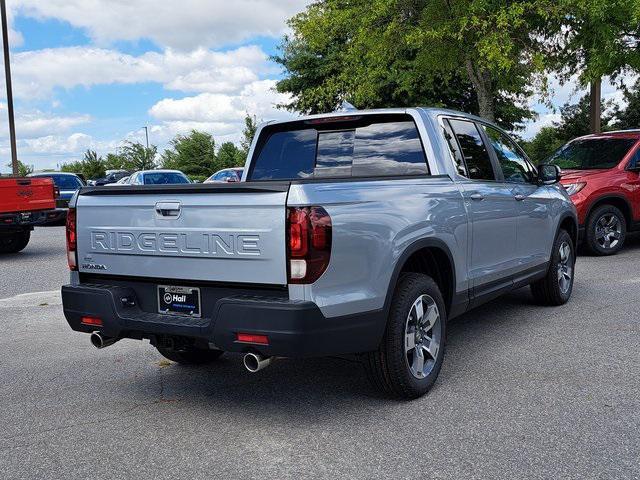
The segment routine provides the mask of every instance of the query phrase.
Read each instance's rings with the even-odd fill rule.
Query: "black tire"
[[[187,365],[201,365],[213,362],[219,358],[224,352],[220,350],[202,349],[194,347],[185,348],[184,350],[177,350],[160,347],[156,347],[159,353],[167,359],[180,364]]]
[[[618,208],[612,205],[601,205],[590,214],[586,224],[586,238],[585,245],[589,253],[600,256],[614,255],[622,249],[626,238],[627,228],[625,216]],[[614,228],[608,227],[609,223],[608,219],[614,219]],[[607,247],[607,243],[612,246]],[[609,242],[606,241],[608,236]]]
[[[19,232],[0,236],[0,254],[12,253],[16,253],[22,251],[28,244],[30,240],[30,231],[26,230],[28,231]]]
[[[394,293],[384,336],[378,350],[364,354],[364,364],[370,380],[375,387],[386,395],[403,399],[415,399],[427,393],[436,381],[442,365],[445,352],[447,315],[443,297],[436,283],[426,275],[414,273],[408,273],[401,276]],[[429,330],[431,337],[414,330],[412,334],[409,325],[413,323],[414,313],[414,305],[421,299],[420,305],[431,313],[434,305],[439,318],[433,322],[433,328]],[[418,350],[422,351],[423,358],[430,370],[419,379],[412,371],[415,365],[409,358],[415,360]],[[419,338],[430,341],[429,346],[431,351],[437,350],[435,355],[428,355],[428,350],[422,350],[417,346],[413,348],[405,348],[406,336],[415,335],[412,341],[417,343]]]
[[[575,274],[575,263],[576,259],[575,246],[571,237],[568,232],[564,230],[560,230],[554,242],[550,265],[547,274],[543,279],[531,284],[531,291],[535,299],[539,304],[551,306],[559,306],[567,303],[571,296],[572,292]],[[568,248],[568,259],[564,260],[561,248]],[[561,273],[563,278],[560,277]]]

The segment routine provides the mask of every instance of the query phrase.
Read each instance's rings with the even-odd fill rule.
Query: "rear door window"
[[[302,122],[285,124],[285,128],[300,127],[289,131],[268,133],[265,141],[258,143],[261,147],[249,176],[249,180],[285,180],[303,178],[340,178],[425,175],[429,173],[425,153],[415,124],[409,115],[355,116],[347,120],[338,119],[334,122],[328,121],[316,125]]]
[[[495,174],[490,157],[481,135],[474,122],[456,119],[451,119],[450,124],[453,130],[463,155],[466,165],[468,173],[468,178],[475,180],[496,180]]]

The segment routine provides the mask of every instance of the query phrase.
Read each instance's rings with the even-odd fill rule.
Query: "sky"
[[[311,0],[108,0],[7,0],[10,26],[11,62],[19,159],[39,170],[59,167],[63,163],[80,159],[88,148],[102,155],[114,151],[126,141],[144,142],[144,126],[148,126],[150,141],[162,151],[175,135],[197,129],[211,132],[218,142],[239,140],[246,112],[262,120],[290,118],[292,114],[276,107],[289,98],[274,91],[275,82],[282,76],[281,68],[270,61],[286,29],[286,20],[303,9]],[[538,120],[527,124],[523,137],[528,138],[558,118],[557,107],[568,101],[575,102],[581,95],[572,84],[563,86],[555,85],[551,107],[531,98],[531,105],[539,114]],[[0,80],[0,172],[9,172],[10,155],[5,85]],[[602,96],[620,100],[621,94],[606,81]]]

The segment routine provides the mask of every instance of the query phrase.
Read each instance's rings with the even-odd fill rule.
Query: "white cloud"
[[[47,49],[17,53],[13,57],[14,88],[17,96],[24,98],[45,97],[56,87],[68,89],[78,86],[89,87],[102,84],[130,84],[146,82],[161,82],[166,88],[198,93],[203,92],[227,93],[240,91],[245,85],[257,80],[260,74],[271,72],[267,56],[258,46],[248,46],[225,52],[200,49],[185,53],[168,50],[162,53],[148,52],[136,57],[113,50],[89,47],[72,47]]]
[[[38,111],[31,112],[18,112],[16,116],[16,130],[20,138],[31,139],[47,135],[64,133],[68,131],[73,127],[90,122],[90,116],[86,115],[66,116],[55,116]],[[7,122],[3,122],[0,131],[0,138],[4,138],[8,137],[8,126]],[[4,118],[7,114],[6,111],[7,107],[6,104],[0,104],[0,113]]]
[[[169,0],[13,0],[11,7],[36,18],[55,18],[68,22],[72,25],[86,30],[93,39],[100,44],[107,44],[119,40],[134,41],[140,39],[150,39],[159,45],[188,50],[200,47],[217,47],[241,42],[257,36],[280,36],[286,29],[286,19],[303,10],[310,0],[184,0],[179,1]]]
[[[181,99],[165,99],[158,102],[150,109],[149,114],[162,123],[153,127],[151,131],[161,138],[168,139],[179,133],[183,133],[195,129],[209,131],[222,141],[230,140],[235,142],[239,139],[243,126],[245,115],[249,113],[264,121],[270,120],[291,118],[292,114],[277,108],[278,104],[285,103],[291,100],[289,96],[275,92],[275,80],[262,80],[253,82],[245,86],[240,93],[232,95],[205,93]]]

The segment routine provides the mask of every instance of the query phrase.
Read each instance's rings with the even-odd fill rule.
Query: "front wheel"
[[[26,231],[3,235],[0,235],[0,253],[16,253],[22,251],[28,244],[30,240],[30,231],[26,230]]]
[[[592,254],[602,256],[613,255],[622,249],[626,236],[626,220],[622,212],[616,207],[612,205],[602,205],[593,211],[587,222],[586,229],[586,246]]]
[[[531,284],[531,290],[534,297],[538,303],[551,306],[559,306],[567,303],[572,293],[575,269],[575,250],[573,241],[570,235],[564,230],[560,230],[554,243],[550,266],[545,277],[537,282]]]
[[[374,385],[385,394],[404,399],[415,399],[427,393],[436,381],[444,359],[445,345],[446,311],[442,295],[436,283],[428,276],[415,273],[403,274],[398,283],[393,298],[385,334],[378,350],[365,354],[364,361],[369,377]]]
[[[157,349],[160,354],[169,360],[180,364],[189,365],[200,365],[210,363],[218,359],[224,352],[220,350],[203,349],[194,347],[188,347],[180,350],[171,349],[157,346]]]

